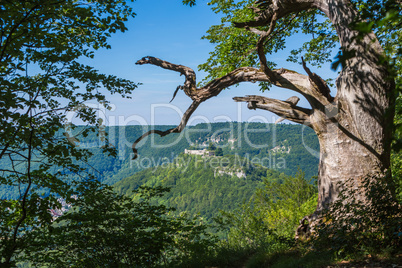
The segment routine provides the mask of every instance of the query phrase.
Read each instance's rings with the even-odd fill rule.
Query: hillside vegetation
[[[275,169],[288,175],[294,176],[297,172],[299,167],[304,170],[307,178],[318,175],[318,158],[319,146],[317,137],[311,129],[304,126],[280,124],[226,122],[224,123],[200,124],[188,127],[182,134],[172,134],[162,138],[156,135],[150,137],[138,147],[139,158],[131,162],[131,144],[146,130],[139,126],[129,126],[117,128],[109,128],[109,136],[111,143],[118,144],[120,164],[121,168],[117,173],[110,173],[105,179],[107,183],[111,184],[131,175],[139,170],[155,166],[162,163],[168,159],[170,162],[179,154],[192,147],[197,148],[206,148],[211,142],[222,149],[224,154],[238,155],[250,159],[260,159],[265,167]],[[166,129],[170,126],[154,126],[149,129]],[[91,165],[97,166],[101,160],[94,159]]]
[[[210,223],[213,218],[218,216],[220,210],[231,211],[239,207],[244,203],[250,201],[256,189],[261,188],[264,180],[283,180],[285,175],[277,171],[260,166],[248,164],[246,159],[229,155],[208,157],[195,156],[182,154],[173,160],[172,164],[155,168],[150,168],[139,172],[116,183],[114,187],[118,194],[124,194],[135,200],[139,198],[137,191],[140,186],[153,187],[169,187],[171,190],[157,201],[161,204],[175,208],[178,213],[185,212],[191,216],[198,214],[203,217]],[[237,171],[239,176],[235,175]]]
[[[300,167],[305,173],[307,179],[318,174],[318,157],[313,155],[319,153],[319,145],[315,133],[309,128],[298,125],[227,122],[223,123],[201,124],[187,127],[181,134],[172,134],[162,138],[156,135],[150,136],[138,146],[139,158],[132,161],[132,143],[145,132],[151,129],[158,129],[165,130],[172,126],[132,126],[108,127],[104,129],[105,135],[98,136],[93,132],[89,132],[87,136],[80,135],[85,127],[78,127],[73,131],[65,129],[59,131],[58,138],[64,137],[66,132],[78,148],[89,149],[92,155],[87,162],[75,162],[102,182],[111,185],[142,170],[170,163],[181,153],[190,148],[205,148],[212,142],[216,147],[221,148],[224,154],[236,155],[243,158],[249,162],[253,161],[267,168],[275,169],[284,174],[294,176]],[[3,185],[0,189],[0,198],[17,198],[19,194],[19,188]],[[109,156],[102,151],[105,146],[117,148],[117,157]],[[11,166],[7,159],[1,159],[0,166]],[[53,172],[62,171],[58,166],[52,166]],[[70,174],[70,178],[74,179],[76,175]],[[21,165],[15,168],[25,168]]]

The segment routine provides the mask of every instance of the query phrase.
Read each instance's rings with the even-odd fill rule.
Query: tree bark
[[[344,184],[346,180],[350,180],[355,187],[361,186],[362,180],[367,178],[390,179],[390,144],[392,137],[392,130],[394,98],[393,94],[395,85],[389,78],[386,65],[380,63],[385,54],[374,34],[367,35],[361,40],[355,37],[359,34],[348,26],[356,19],[356,12],[349,1],[328,0],[322,9],[332,22],[337,31],[343,52],[355,54],[352,58],[348,59],[336,82],[337,94],[333,103],[336,109],[333,117],[329,116],[329,119],[321,117],[313,127],[319,138],[321,150],[320,154],[319,179],[319,193],[318,210],[325,208],[336,199],[339,192],[339,183]]]
[[[294,122],[307,125],[316,131],[320,145],[320,155],[318,179],[318,202],[315,216],[319,214],[336,200],[343,184],[349,181],[348,187],[362,187],[361,195],[353,198],[363,198],[365,190],[362,185],[363,179],[370,178],[382,180],[390,180],[390,144],[392,136],[392,128],[394,105],[394,81],[389,79],[386,64],[381,63],[384,53],[377,39],[373,33],[366,35],[362,40],[355,37],[359,34],[349,26],[356,18],[357,14],[351,3],[347,0],[258,0],[254,9],[258,16],[253,21],[234,24],[260,35],[260,39],[256,45],[261,64],[261,69],[243,67],[209,83],[201,88],[196,88],[194,71],[186,67],[169,63],[150,57],[140,60],[137,64],[152,64],[180,72],[186,76],[186,83],[180,87],[194,102],[186,113],[187,117],[178,127],[169,132],[180,132],[184,127],[189,117],[201,102],[219,94],[225,88],[241,82],[267,81],[279,87],[290,89],[303,95],[311,105],[311,109],[302,108],[287,102],[256,96],[235,97],[235,101],[247,101],[250,109],[265,109]],[[275,26],[275,21],[292,13],[314,8],[321,10],[332,22],[337,32],[344,53],[351,53],[355,55],[347,60],[336,82],[337,92],[335,97],[331,96],[329,87],[319,76],[311,72],[303,61],[303,67],[308,75],[304,75],[284,69],[272,70],[266,66],[266,59],[262,48],[264,39],[272,33]],[[255,27],[269,25],[268,32],[259,31]],[[384,194],[388,193],[393,194],[392,187],[385,189]]]
[[[308,123],[315,131],[318,137],[320,145],[320,156],[318,180],[318,189],[319,195],[316,214],[327,208],[329,204],[337,200],[341,185],[349,182],[348,187],[357,187],[362,186],[362,181],[367,178],[375,178],[383,180],[390,180],[390,144],[392,137],[392,127],[394,108],[394,81],[390,80],[386,64],[380,62],[384,57],[384,53],[377,39],[372,32],[361,39],[356,38],[359,34],[349,26],[355,21],[357,14],[349,0],[315,0],[311,1],[298,0],[256,1],[260,4],[268,4],[268,8],[261,10],[255,21],[243,23],[236,26],[245,27],[267,25],[273,25],[270,21],[287,15],[292,12],[313,8],[317,8],[326,14],[333,24],[337,32],[343,52],[354,55],[347,60],[336,82],[337,94],[334,99],[328,94],[329,90],[318,76],[314,74],[303,64],[312,84],[325,99],[312,95],[306,96],[313,108]],[[365,191],[362,187],[361,195],[352,198],[363,198]],[[383,190],[393,195],[392,187]]]

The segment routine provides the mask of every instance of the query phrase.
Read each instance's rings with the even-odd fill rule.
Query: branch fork
[[[248,109],[261,109],[269,111],[274,113],[278,115],[284,119],[287,119],[300,124],[310,125],[310,120],[309,120],[312,110],[300,107],[296,105],[300,98],[294,96],[284,101],[269,98],[261,96],[253,95],[249,95],[244,97],[234,97],[233,100],[237,102],[248,102]]]
[[[294,2],[287,0],[259,0],[254,3],[254,7],[249,7],[258,15],[253,21],[238,23],[234,23],[234,27],[243,28],[260,36],[256,45],[257,51],[260,61],[260,69],[249,67],[241,67],[219,78],[213,80],[201,88],[197,88],[196,83],[196,75],[193,69],[182,65],[175,64],[150,56],[144,57],[136,62],[137,65],[151,64],[166,69],[178,72],[186,77],[183,85],[179,85],[174,92],[172,100],[173,101],[179,90],[183,90],[186,95],[191,98],[193,102],[186,111],[177,127],[165,131],[155,130],[151,130],[145,133],[134,142],[132,147],[134,155],[133,160],[138,157],[136,145],[147,136],[151,134],[157,134],[161,136],[165,136],[171,133],[179,133],[184,129],[190,117],[200,104],[212,97],[219,95],[222,90],[233,85],[243,82],[269,82],[276,86],[292,90],[303,95],[308,101],[313,109],[308,109],[297,106],[296,105],[300,98],[294,96],[287,100],[283,101],[260,96],[233,97],[234,101],[240,101],[247,102],[250,109],[261,109],[269,111],[294,122],[311,126],[313,120],[309,119],[313,114],[315,109],[322,109],[332,103],[334,99],[330,94],[329,88],[321,77],[310,71],[303,59],[303,67],[307,74],[306,76],[293,71],[285,69],[279,69],[273,70],[268,67],[267,60],[264,50],[264,46],[266,42],[272,35],[276,25],[277,20],[292,12],[297,12],[314,6],[314,0],[298,0]],[[255,27],[269,25],[268,31],[261,31]],[[296,11],[294,6],[297,1],[297,6]]]

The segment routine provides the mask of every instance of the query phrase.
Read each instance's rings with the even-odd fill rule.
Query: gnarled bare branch
[[[193,113],[197,108],[199,106],[200,102],[194,101],[186,111],[183,116],[180,123],[177,127],[169,129],[165,131],[157,130],[151,130],[145,133],[134,142],[132,146],[133,154],[134,154],[133,159],[134,161],[138,156],[138,152],[136,148],[137,144],[146,137],[152,134],[157,134],[161,136],[162,137],[167,135],[171,133],[180,133],[185,127],[186,126],[189,119]]]
[[[296,106],[294,101],[291,102],[287,100],[283,101],[255,95],[249,95],[244,97],[234,97],[233,99],[238,102],[248,102],[248,109],[261,109],[269,111],[274,113],[282,117],[297,123],[304,124],[310,126],[309,118],[312,110]]]
[[[311,85],[307,76],[287,69],[280,69],[272,70],[273,74],[275,77],[275,81],[271,80],[262,70],[250,67],[241,67],[220,78],[213,80],[202,88],[198,89],[197,92],[198,97],[204,101],[210,97],[218,95],[223,89],[242,82],[269,82],[279,87],[286,88],[304,95],[308,98],[312,94],[310,89]]]
[[[179,72],[183,75],[185,76],[185,82],[183,86],[179,86],[176,90],[181,89],[183,89],[186,95],[192,98],[193,94],[193,93],[196,89],[196,75],[193,69],[190,68],[185,66],[181,65],[174,64],[157,58],[149,56],[145,57],[144,57],[136,62],[137,65],[150,64],[155,65],[161,67],[165,69],[171,70]],[[174,99],[175,95],[174,93],[174,96],[172,100]]]
[[[226,88],[242,82],[270,82],[279,87],[286,88],[306,95],[311,95],[310,84],[308,76],[300,74],[294,71],[283,69],[272,70],[273,74],[275,77],[275,82],[261,70],[251,67],[241,67],[225,75],[210,82],[201,88],[196,88],[195,72],[191,68],[181,65],[177,65],[157,58],[148,56],[138,61],[137,64],[152,64],[167,69],[179,72],[186,76],[185,85],[179,87],[184,89],[185,93],[194,101],[199,101],[201,102],[218,95],[222,90]]]
[[[137,158],[137,149],[135,148],[138,143],[150,134],[157,134],[161,136],[165,136],[171,133],[177,133],[182,131],[186,125],[190,116],[197,108],[199,104],[219,94],[222,90],[226,88],[242,82],[270,82],[275,85],[280,87],[289,89],[304,95],[312,105],[319,102],[315,97],[322,97],[313,86],[308,76],[292,71],[286,69],[270,70],[271,75],[259,69],[248,67],[242,67],[235,70],[222,77],[215,79],[204,86],[200,88],[196,88],[196,77],[195,73],[191,68],[181,65],[174,64],[157,58],[148,56],[138,61],[137,64],[152,64],[167,69],[179,72],[185,75],[185,85],[177,87],[173,97],[174,98],[179,89],[183,89],[187,96],[189,96],[193,101],[192,105],[186,111],[180,123],[177,127],[165,131],[155,130],[150,130],[135,141],[132,147],[134,154],[134,159]],[[270,102],[257,102],[255,107],[270,111],[295,122],[306,124],[310,110],[293,106],[290,102],[275,100],[266,98]]]
[[[315,73],[312,73],[310,69],[307,66],[302,56],[302,64],[304,69],[308,75],[311,81],[316,87],[317,90],[325,97],[326,97],[329,102],[331,102],[335,99],[330,95],[330,89],[325,81],[319,76]]]

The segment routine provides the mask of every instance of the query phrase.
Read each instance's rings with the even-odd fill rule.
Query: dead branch
[[[308,100],[312,98],[311,94],[312,90],[310,81],[308,76],[300,74],[296,72],[284,69],[270,70],[267,72],[251,67],[242,67],[235,70],[222,77],[213,80],[201,88],[196,88],[196,77],[195,73],[191,68],[181,65],[174,64],[157,58],[148,56],[143,58],[135,63],[139,65],[148,64],[155,65],[170,70],[177,71],[185,76],[185,84],[177,87],[173,96],[173,100],[179,89],[183,89],[186,95],[194,101],[184,114],[179,125],[176,127],[165,131],[155,130],[151,130],[145,133],[133,143],[132,148],[134,155],[133,159],[137,159],[138,153],[136,147],[138,143],[146,137],[152,134],[157,134],[163,137],[171,133],[178,133],[182,131],[186,125],[190,117],[201,103],[219,94],[222,90],[226,88],[242,82],[270,82],[279,87],[290,89],[305,96]],[[292,104],[288,102],[270,99],[271,101],[267,103],[256,102],[256,108],[264,109],[275,113],[280,116],[288,118],[295,122],[304,123],[308,120],[308,115],[310,110],[298,107],[292,107]],[[272,32],[273,26],[270,32]]]
[[[261,109],[269,111],[274,113],[281,117],[283,117],[294,122],[307,125],[310,125],[309,117],[313,110],[295,106],[298,101],[298,97],[293,97],[285,101],[278,100],[256,95],[249,95],[244,97],[234,97],[233,99],[238,102],[248,102],[248,109]]]
[[[185,77],[185,82],[183,86],[178,86],[172,100],[173,100],[179,89],[183,89],[187,96],[191,97],[192,99],[193,94],[196,89],[196,75],[193,69],[190,68],[182,65],[173,64],[155,57],[147,56],[148,57],[144,57],[136,62],[136,65],[150,64],[154,65],[170,70],[180,72],[182,76],[183,74]]]
[[[145,133],[134,142],[132,146],[133,153],[134,155],[132,159],[135,160],[138,156],[138,151],[136,148],[137,144],[145,138],[151,134],[157,134],[161,136],[162,137],[167,135],[171,133],[180,133],[185,127],[186,126],[189,119],[193,113],[198,107],[200,103],[201,102],[194,101],[186,111],[183,116],[180,123],[177,127],[169,129],[165,131],[157,130],[151,130]]]
[[[327,98],[327,99],[330,103],[333,102],[334,98],[330,95],[330,89],[325,81],[319,76],[315,73],[312,73],[310,69],[307,66],[302,56],[301,61],[302,59],[302,65],[307,74],[308,74],[309,78],[314,85],[315,85],[317,90],[325,97]]]

